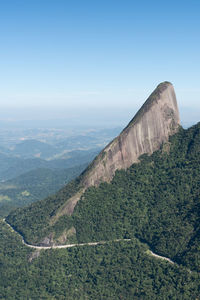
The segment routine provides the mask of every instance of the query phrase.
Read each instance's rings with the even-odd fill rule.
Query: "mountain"
[[[0,220],[0,246],[1,260],[0,269],[1,273],[0,280],[0,291],[1,299],[14,299],[18,300],[25,299],[72,300],[100,300],[104,299],[115,300],[138,300],[142,299],[147,300],[151,299],[162,300],[179,299],[184,300],[199,299],[200,277],[197,272],[191,272],[186,268],[176,264],[172,264],[164,260],[156,258],[150,255],[147,245],[144,244],[135,239],[129,242],[123,241],[117,243],[113,242],[95,246],[86,246],[74,247],[67,249],[54,249],[42,251],[35,251],[27,247],[21,243],[21,238],[11,230],[5,223]],[[35,257],[31,262],[29,257]]]
[[[138,158],[145,153],[151,154],[161,146],[161,144],[167,141],[170,135],[173,135],[180,128],[180,121],[178,108],[174,89],[171,83],[167,82],[163,82],[157,87],[134,117],[120,135],[116,138],[107,146],[103,150],[88,167],[82,175],[80,179],[80,184],[82,188],[82,192],[78,191],[77,195],[73,195],[59,212],[59,216],[65,214],[71,215],[77,202],[80,198],[80,195],[90,186],[97,186],[102,182],[109,182],[113,177],[116,170],[129,168],[134,163],[138,162]]]
[[[0,153],[0,162],[1,166],[0,175],[0,216],[5,216],[14,208],[26,206],[31,203],[42,199],[56,192],[71,180],[79,175],[86,167],[93,158],[100,152],[100,148],[94,148],[96,149],[84,150],[79,150],[68,152],[66,158],[47,161],[39,158],[31,159],[33,158],[26,159],[10,156]]]
[[[8,179],[14,178],[24,173],[34,169],[41,168],[47,168],[48,166],[48,162],[42,159],[38,158],[32,158],[26,159],[20,158],[13,156],[8,155],[0,154],[0,162],[1,166],[0,173],[0,181],[10,180]]]
[[[16,144],[13,150],[13,154],[20,157],[27,158],[39,157],[44,159],[52,156],[56,154],[57,153],[57,149],[51,145],[37,140],[32,139],[30,140],[26,140],[20,143]]]
[[[117,135],[118,135],[122,128],[118,127],[116,128],[107,128],[102,130],[98,129],[98,130],[91,129],[81,135],[77,135],[66,138],[68,139],[63,139],[56,143],[55,146],[61,151],[66,151],[66,149],[70,150],[85,149],[85,150],[97,147],[101,147],[101,149],[112,139]]]
[[[87,167],[88,163],[85,164],[65,169],[42,169],[40,168],[30,171],[10,180],[0,183],[0,216],[6,216],[12,210],[18,207],[26,206],[31,203],[36,201],[41,200],[50,195],[55,193],[70,181],[76,177]]]
[[[116,139],[108,145],[83,173],[53,196],[32,204],[26,208],[14,211],[6,218],[6,222],[0,220],[0,266],[1,270],[0,291],[3,299],[30,299],[34,298],[51,299],[155,299],[199,299],[200,283],[200,254],[199,250],[200,240],[200,191],[199,187],[200,177],[200,123],[185,130],[179,124],[179,118],[173,88],[170,83],[163,83],[158,87],[135,117]],[[62,244],[73,244],[71,248],[61,249],[52,248],[44,251],[27,247],[21,242],[21,237],[8,226],[7,221],[15,230],[22,235],[25,241],[31,244],[49,245]],[[133,143],[141,146],[140,155],[135,160],[135,155],[128,155],[123,160],[121,154],[125,155],[127,148],[136,153],[128,137],[134,131],[138,142]],[[114,149],[121,163],[114,172],[110,166],[117,166]],[[103,158],[109,164],[102,167],[103,172],[98,174]],[[122,141],[119,151],[116,145]],[[95,245],[90,242],[102,242]],[[112,156],[107,154],[112,150]],[[92,174],[96,174],[93,181]]]
[[[101,150],[101,148],[100,147],[96,147],[88,150],[75,150],[68,152],[60,158],[55,159],[51,160],[48,161],[48,167],[51,168],[59,168],[61,169],[65,167],[69,168],[72,167],[77,166],[82,164],[91,162]]]
[[[85,164],[90,162],[99,152],[102,148],[94,148],[96,149],[84,150],[80,150],[68,152],[67,157],[62,159],[62,158],[50,160],[49,161],[39,158],[23,158],[4,154],[0,153],[0,163],[1,167],[0,172],[0,181],[4,181],[12,179],[25,173],[39,168],[42,169],[63,169],[75,167],[79,165]]]
[[[91,186],[97,186],[102,182],[110,182],[115,174],[116,170],[126,169],[134,163],[139,162],[139,157],[145,153],[150,154],[159,149],[163,143],[167,142],[169,137],[178,131],[180,127],[180,122],[179,115],[175,93],[172,84],[168,82],[165,82],[160,84],[150,96],[135,116],[128,125],[121,133],[118,137],[113,140],[95,159],[83,173],[74,181],[69,184],[57,194],[53,197],[48,198],[41,202],[34,204],[24,211],[19,219],[17,223],[21,223],[28,222],[34,218],[32,214],[36,216],[36,212],[46,210],[42,217],[42,225],[40,220],[39,225],[36,217],[34,224],[35,229],[34,242],[40,242],[44,244],[54,243],[54,233],[57,227],[64,228],[68,221],[69,217],[73,212],[76,205],[85,191]],[[14,215],[9,216],[8,219],[17,227]],[[28,228],[22,229],[20,224],[20,232],[26,230],[30,233]],[[17,215],[20,216],[20,211]],[[26,239],[28,235],[26,233]]]
[[[117,138],[112,141],[102,152],[91,165],[88,170],[86,170],[84,178],[82,179],[84,186],[88,187],[92,185],[97,185],[101,182],[106,181],[110,181],[115,173],[116,170],[129,168],[133,163],[138,162],[138,157],[145,153],[151,154],[152,153],[159,148],[162,143],[167,141],[170,135],[174,134],[178,130],[180,123],[179,115],[175,93],[172,84],[168,82],[165,82],[160,84],[150,96],[128,125]]]

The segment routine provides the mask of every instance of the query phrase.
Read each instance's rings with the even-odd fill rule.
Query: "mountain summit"
[[[63,244],[69,241],[68,237],[76,232],[71,216],[77,203],[81,198],[86,190],[92,186],[97,186],[102,182],[110,182],[115,174],[116,170],[125,169],[129,168],[134,163],[139,162],[139,157],[144,154],[151,154],[160,148],[163,143],[167,142],[169,137],[178,131],[180,124],[179,113],[174,89],[172,84],[168,82],[163,82],[156,88],[120,135],[107,145],[95,159],[77,179],[68,184],[55,195],[33,204],[29,207],[22,210],[11,213],[6,219],[20,231],[24,233],[25,240],[38,243],[42,245],[50,245],[59,243]]]
[[[199,221],[200,211],[200,122],[186,130],[179,126],[179,118],[175,95],[171,83],[162,83],[152,94],[133,119],[117,138],[108,145],[84,173],[68,184],[56,194],[23,208],[11,212],[1,224],[0,244],[2,267],[1,290],[4,299],[20,297],[22,299],[35,297],[42,298],[69,299],[119,299],[122,295],[124,299],[199,299],[200,283],[200,225]],[[134,161],[138,161],[125,170],[114,171],[115,168],[125,168]],[[39,251],[43,248],[56,250]],[[34,251],[25,248],[28,244]],[[99,184],[102,180],[111,181]],[[140,157],[141,153],[150,153]],[[93,175],[97,176],[93,182]],[[98,172],[102,167],[102,173]],[[26,289],[23,288],[26,281]]]
[[[88,187],[92,185],[97,185],[103,181],[110,181],[114,175],[115,171],[118,169],[125,169],[129,167],[134,163],[138,162],[138,157],[143,154],[146,153],[150,154],[159,149],[162,143],[167,141],[169,136],[175,133],[179,127],[180,123],[179,114],[175,92],[172,84],[168,82],[164,82],[159,84],[128,125],[121,133],[118,137],[113,140],[100,154],[92,163],[85,172],[85,175],[83,179],[84,186]]]
[[[179,114],[175,92],[173,86],[170,82],[164,82],[159,84],[124,130],[112,142],[108,144],[80,176],[80,182],[83,189],[69,199],[65,205],[59,210],[59,216],[64,214],[71,215],[77,202],[84,191],[91,186],[97,186],[102,182],[110,182],[115,174],[116,170],[122,169],[126,169],[134,163],[139,162],[138,158],[143,154],[151,154],[160,148],[161,144],[167,141],[170,135],[173,135],[178,129],[180,125],[180,121]]]

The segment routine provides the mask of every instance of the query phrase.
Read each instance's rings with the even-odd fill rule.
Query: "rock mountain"
[[[97,186],[102,182],[109,182],[113,177],[116,170],[129,168],[133,163],[137,163],[140,156],[145,153],[150,154],[159,149],[161,145],[168,140],[169,136],[174,134],[178,129],[180,125],[180,121],[179,114],[175,92],[173,86],[170,82],[164,82],[159,84],[124,130],[109,144],[101,152],[82,174],[80,180],[82,188],[79,192],[69,199],[65,205],[60,208],[58,215],[60,216],[66,214],[71,215],[77,202],[84,191],[91,186]]]
[[[179,115],[175,93],[172,84],[168,82],[163,82],[157,87],[127,126],[109,145],[104,148],[101,152],[78,178],[68,184],[56,194],[39,202],[36,202],[30,206],[20,211],[15,211],[7,217],[7,221],[15,227],[19,232],[23,232],[25,240],[42,245],[47,245],[64,244],[69,242],[70,238],[76,235],[73,218],[70,218],[74,211],[75,206],[87,189],[92,186],[97,186],[102,182],[110,182],[115,174],[116,170],[122,169],[126,169],[134,163],[139,162],[139,157],[144,154],[151,154],[160,148],[162,144],[167,142],[169,137],[178,131],[180,126],[180,122]]]
[[[175,133],[178,128],[179,128],[180,122],[178,109],[175,92],[172,84],[168,82],[165,82],[160,84],[150,96],[125,129],[121,133],[121,134],[110,143],[93,162],[86,171],[83,180],[84,186],[88,187],[92,185],[97,185],[103,181],[110,181],[117,169],[125,169],[129,167],[134,163],[138,162],[138,157],[145,153],[151,154],[152,153],[159,148],[162,143],[167,141],[169,136]]]

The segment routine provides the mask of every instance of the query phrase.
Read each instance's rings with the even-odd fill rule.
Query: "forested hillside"
[[[155,299],[161,300],[166,299],[177,299],[184,300],[199,299],[200,287],[200,277],[198,273],[194,272],[189,272],[186,268],[172,264],[150,256],[147,252],[148,247],[140,243],[136,238],[129,242],[109,243],[104,245],[79,247],[67,249],[51,250],[44,250],[39,253],[33,251],[23,245],[20,239],[4,222],[0,222],[0,292],[0,299],[13,299],[17,300],[26,299],[86,300],[85,299],[95,300],[100,299],[110,300]],[[35,259],[31,260],[34,255]]]
[[[37,158],[33,159],[23,159],[15,157],[11,157],[1,154],[0,155],[0,164],[2,167],[0,171],[0,179],[12,178],[7,180],[1,180],[0,185],[0,216],[6,216],[12,210],[18,207],[23,207],[33,202],[43,199],[48,196],[55,193],[70,181],[78,176],[87,166],[92,159],[97,155],[100,150],[99,148],[88,150],[79,150],[68,152],[63,159],[56,159],[48,161]]]
[[[0,172],[0,181],[3,182],[17,177],[27,172],[34,170],[43,168],[54,169],[64,169],[73,167],[81,165],[85,163],[89,163],[99,152],[102,148],[95,148],[88,150],[76,150],[68,152],[63,158],[61,158],[50,160],[46,160],[38,158],[24,158],[13,156],[2,154],[0,152],[0,163],[1,167]]]
[[[18,207],[22,207],[26,206],[31,203],[45,198],[46,197],[55,193],[70,181],[76,177],[86,168],[87,164],[82,165],[73,167],[65,169],[38,169],[30,171],[19,176],[15,178],[0,184],[0,216],[5,216],[12,210]]]
[[[200,122],[198,124],[186,130],[180,129],[178,133],[171,137],[168,143],[164,144],[160,150],[155,152],[150,156],[144,155],[140,158],[141,162],[133,165],[126,171],[117,171],[115,176],[111,183],[103,183],[98,187],[91,187],[84,194],[76,207],[72,217],[63,215],[55,223],[51,221],[56,212],[66,199],[76,191],[79,183],[78,179],[67,186],[55,196],[36,203],[27,208],[12,213],[7,219],[22,234],[29,243],[39,243],[45,235],[53,234],[55,239],[59,237],[66,230],[74,226],[76,230],[76,238],[78,242],[105,240],[112,240],[116,238],[132,238],[136,237],[150,245],[155,252],[169,257],[178,263],[186,266],[191,270],[199,271],[200,255],[199,247],[200,237],[200,229],[199,225],[200,207],[199,187],[200,177]]]

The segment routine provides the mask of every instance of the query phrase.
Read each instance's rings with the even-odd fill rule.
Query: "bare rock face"
[[[172,84],[168,82],[163,82],[157,87],[131,121],[126,128],[122,131],[120,135],[116,138],[107,146],[104,149],[90,165],[82,175],[82,183],[85,188],[94,185],[96,186],[105,181],[110,181],[113,177],[117,169],[125,169],[129,167],[134,163],[138,162],[138,157],[145,153],[150,154],[159,149],[162,143],[167,141],[170,135],[174,134],[178,129],[180,125],[179,113],[174,89]]]
[[[81,196],[88,187],[93,186],[97,186],[102,182],[108,182],[112,180],[116,170],[129,168],[134,163],[139,162],[138,158],[143,154],[151,154],[160,148],[161,144],[167,141],[170,135],[173,135],[179,128],[180,124],[179,113],[174,89],[171,83],[167,82],[162,82],[153,92],[125,129],[107,146],[103,150],[80,176],[80,182],[81,188],[62,206],[60,208],[55,216],[51,219],[52,225],[56,222],[58,218],[64,215],[69,215],[73,214],[74,209]]]

